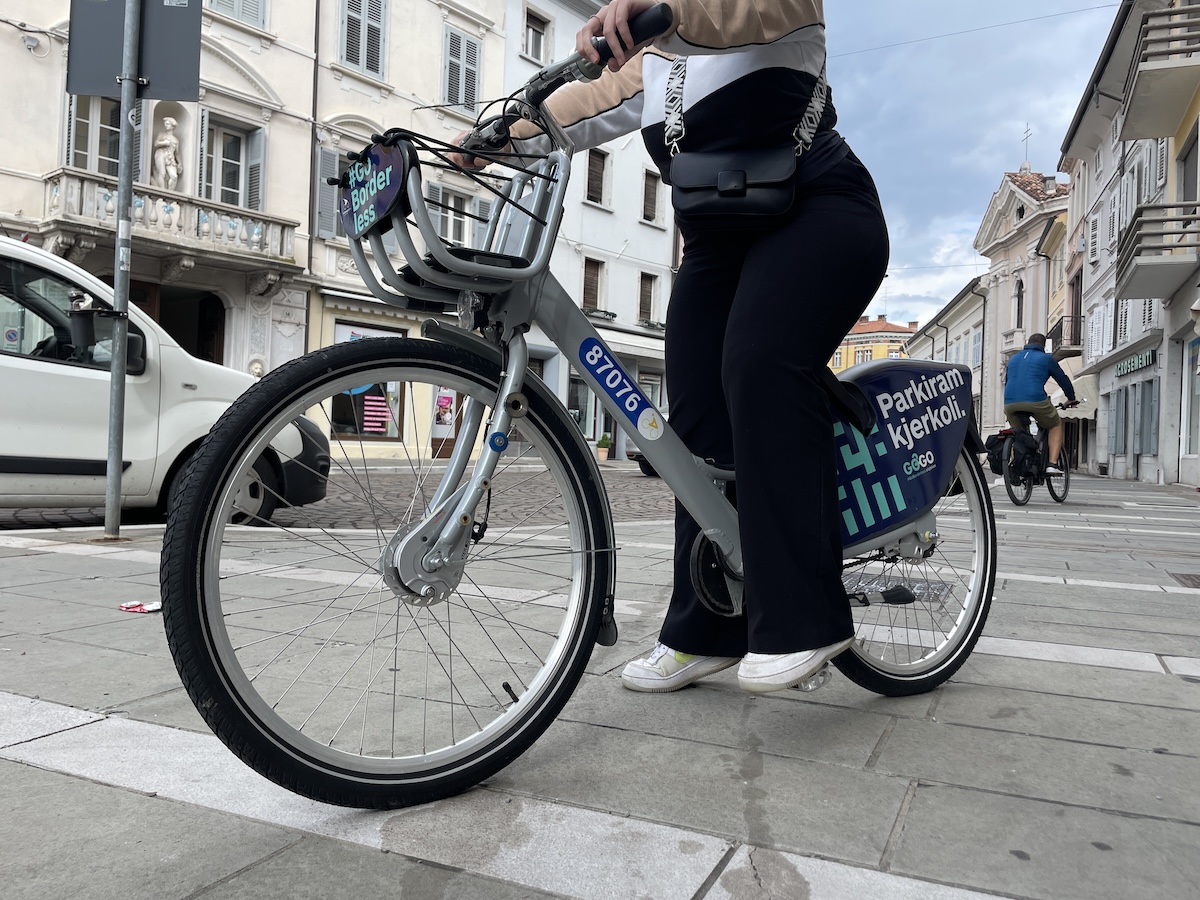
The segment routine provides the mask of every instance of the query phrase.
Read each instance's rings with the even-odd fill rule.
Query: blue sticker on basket
[[[405,155],[399,147],[372,144],[358,160],[347,169],[347,186],[341,188],[339,196],[339,214],[345,231],[350,239],[358,239],[374,225],[387,218],[405,188]]]
[[[588,338],[580,345],[579,356],[583,365],[597,380],[604,391],[616,404],[637,430],[639,434],[649,440],[655,440],[662,434],[663,418],[650,402],[643,397],[640,388],[621,367],[618,361],[594,338]]]
[[[508,436],[501,432],[496,432],[489,436],[489,442],[492,448],[497,452],[503,452],[507,447],[509,443]]]

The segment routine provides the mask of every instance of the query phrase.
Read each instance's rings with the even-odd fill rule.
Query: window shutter
[[[1109,245],[1115,242],[1117,233],[1118,195],[1114,193],[1109,195],[1108,202],[1108,212],[1107,241]]]
[[[1142,310],[1142,331],[1150,330],[1154,325],[1155,301],[1152,299],[1146,299],[1142,301],[1143,305]]]
[[[67,136],[65,162],[66,166],[73,166],[76,149],[76,142],[77,138],[76,125],[77,111],[79,100],[78,96],[69,94],[67,108]]]
[[[363,56],[362,51],[364,26],[362,0],[345,0],[345,14],[343,24],[343,62],[360,69],[363,64]]]
[[[1168,145],[1168,139],[1164,137],[1157,140],[1156,167],[1156,183],[1157,187],[1161,187],[1165,184],[1167,179],[1168,161],[1167,157]]]
[[[371,74],[382,76],[383,70],[384,18],[385,13],[384,0],[366,0],[367,5],[365,26],[365,48],[364,69]]]
[[[1117,437],[1117,423],[1118,417],[1120,388],[1110,394],[1107,449],[1108,455],[1112,456],[1116,455]]]
[[[599,283],[600,278],[601,264],[598,260],[590,259],[584,259],[584,282],[582,302],[582,309],[598,309]]]
[[[1099,216],[1092,216],[1089,222],[1088,253],[1088,261],[1094,263],[1099,261]]]
[[[447,29],[444,44],[444,58],[445,62],[444,81],[444,100],[449,105],[459,105],[462,87],[462,36],[451,29]]]
[[[207,167],[207,149],[209,133],[209,111],[202,108],[199,113],[198,122],[198,163],[196,168],[198,184],[197,196],[202,197],[206,196],[205,191],[208,178]]]
[[[135,105],[133,113],[132,164],[132,181],[137,182],[148,181],[143,170],[144,146],[144,133],[143,120],[145,105],[144,101],[138,100]]]
[[[317,222],[316,237],[327,240],[334,238],[338,232],[338,215],[337,206],[339,187],[327,184],[327,179],[338,175],[339,161],[339,154],[330,148],[318,148]]]
[[[1113,347],[1114,314],[1113,301],[1110,300],[1105,303],[1102,323],[1101,354],[1105,353]]]
[[[606,154],[602,151],[589,149],[586,197],[590,202],[603,203],[604,195],[604,178],[606,162]]]
[[[477,104],[480,68],[480,45],[477,41],[464,37],[463,42],[464,51],[463,70],[463,92],[462,105],[472,112]]]
[[[480,44],[457,30],[448,28],[444,45],[445,67],[444,71],[445,89],[445,102],[450,105],[460,106],[473,111],[477,100],[480,63]]]
[[[1147,419],[1148,426],[1148,433],[1142,438],[1146,454],[1157,457],[1159,451],[1158,444],[1159,412],[1159,395],[1160,379],[1155,378],[1145,384],[1150,393],[1149,401],[1150,407]]]
[[[658,193],[660,179],[658,175],[647,171],[644,175],[643,207],[642,216],[643,220],[651,222],[657,221]]]
[[[1129,337],[1129,305],[1130,301],[1126,299],[1117,300],[1117,331],[1116,342],[1118,345],[1126,343]]]
[[[262,210],[264,185],[263,176],[265,148],[265,135],[263,129],[257,129],[249,133],[247,144],[246,207],[253,210]]]
[[[263,5],[262,0],[240,0],[241,10],[240,17],[242,21],[260,28],[264,26],[265,22],[263,11]]]
[[[475,199],[475,215],[484,221],[474,220],[474,232],[472,246],[478,249],[485,249],[488,226],[487,220],[490,216],[492,207],[492,200],[480,197]]]
[[[656,279],[654,275],[642,273],[640,277],[639,310],[639,320],[653,321],[653,300],[654,288]]]
[[[217,11],[231,17],[236,17],[236,4],[235,0],[209,0],[209,5]]]
[[[441,186],[436,184],[428,184],[426,195],[431,208],[430,213],[439,234],[444,238],[448,234],[447,211],[440,206],[443,202]]]

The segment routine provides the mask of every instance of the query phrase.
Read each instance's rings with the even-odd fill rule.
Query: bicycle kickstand
[[[815,691],[832,681],[833,673],[830,668],[829,663],[825,663],[817,672],[795,685],[793,689],[805,692],[810,692]]]

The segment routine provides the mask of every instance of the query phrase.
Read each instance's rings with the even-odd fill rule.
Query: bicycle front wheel
[[[1070,472],[1065,447],[1060,450],[1057,464],[1063,474],[1054,476],[1046,475],[1046,482],[1047,488],[1051,496],[1056,502],[1061,503],[1065,501],[1069,491]]]
[[[198,451],[166,527],[161,578],[167,639],[183,683],[207,724],[245,763],[284,787],[317,800],[356,807],[397,807],[436,800],[475,785],[521,754],[548,727],[572,693],[590,656],[611,584],[611,543],[607,500],[570,419],[546,394],[526,389],[530,404],[476,511],[461,578],[445,599],[431,601],[406,591],[389,565],[399,538],[426,515],[469,400],[484,405],[484,433],[492,420],[500,373],[494,364],[466,351],[425,340],[361,340],[318,351],[270,373],[233,405]],[[285,475],[304,463],[295,446],[296,419],[305,415],[330,441],[325,499],[292,507],[278,494],[271,522],[237,524],[238,490],[259,459],[270,458]]]
[[[849,595],[862,595],[869,605],[854,605],[855,639],[851,647],[833,660],[835,665],[850,679],[866,689],[892,697],[927,692],[950,678],[967,659],[984,629],[994,589],[996,558],[996,530],[988,486],[975,455],[964,447],[960,452],[950,484],[933,509],[938,537],[931,556],[919,561],[887,556],[881,551],[843,562],[843,582]]]
[[[1028,503],[1032,494],[1033,486],[1033,478],[1019,475],[1014,469],[1015,438],[1010,436],[1005,439],[1002,450],[1003,479],[1007,494],[1012,502],[1016,505],[1021,506]]]

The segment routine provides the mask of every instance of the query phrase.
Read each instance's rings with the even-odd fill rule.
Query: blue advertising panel
[[[842,519],[842,538],[847,546],[888,531],[930,509],[946,490],[970,421],[971,405],[970,371],[966,367],[920,360],[892,360],[851,370],[846,379],[864,389],[876,412],[876,425],[867,436],[835,414],[839,508]]]
[[[340,189],[339,214],[344,230],[351,240],[358,239],[377,223],[386,220],[405,191],[406,169],[406,155],[399,145],[391,146],[372,144],[348,170],[346,185]]]

